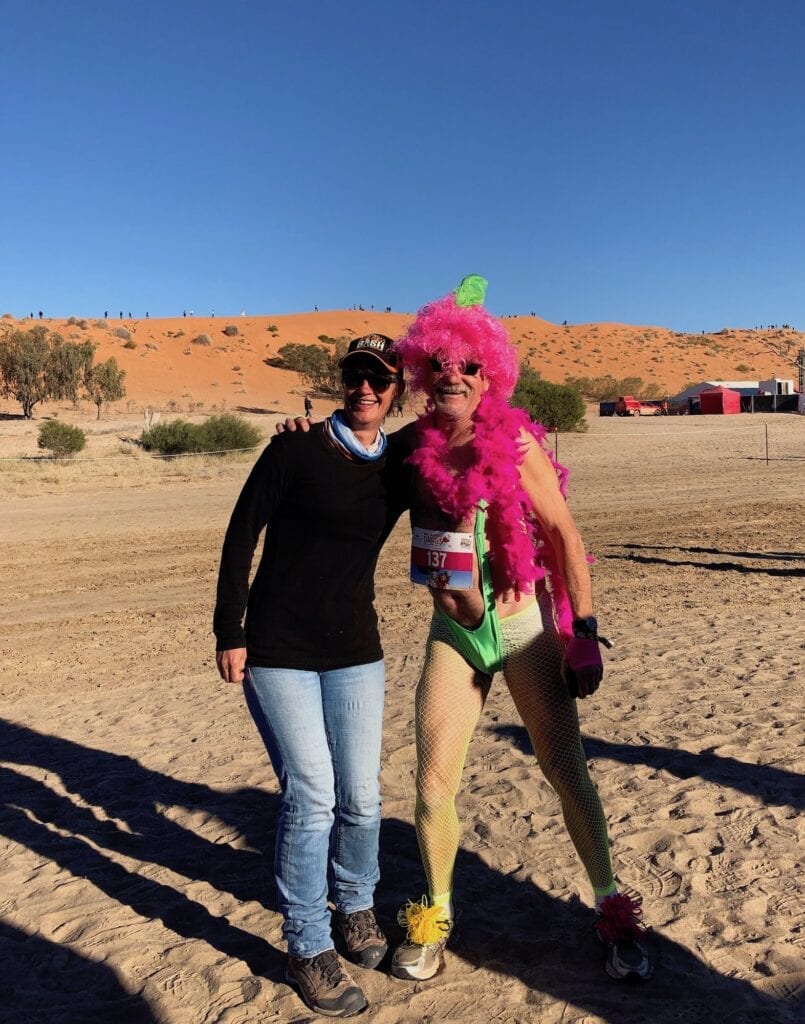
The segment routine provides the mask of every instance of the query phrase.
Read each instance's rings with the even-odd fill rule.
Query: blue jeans
[[[337,909],[348,914],[371,907],[379,875],[378,858],[380,807],[379,771],[385,680],[383,660],[373,663],[324,672],[249,667],[244,688],[247,704],[267,749],[282,795],[275,851],[275,877],[289,955],[309,958],[333,947],[327,891]]]

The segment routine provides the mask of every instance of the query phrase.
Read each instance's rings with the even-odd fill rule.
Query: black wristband
[[[610,650],[613,646],[613,643],[605,637],[599,635],[597,619],[593,616],[579,618],[574,618],[572,625],[573,635],[578,638],[595,640]]]

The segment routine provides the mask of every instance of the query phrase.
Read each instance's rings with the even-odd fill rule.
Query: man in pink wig
[[[412,581],[429,586],[435,607],[416,702],[417,768],[415,822],[428,888],[427,898],[400,911],[408,939],[395,951],[391,971],[399,978],[424,981],[439,971],[453,922],[453,873],[461,831],[454,805],[470,740],[480,716],[495,672],[501,671],[532,741],[540,767],[559,796],[566,826],[592,884],[596,906],[595,928],[606,949],[606,970],[611,977],[649,979],[653,968],[642,938],[640,896],[617,891],[610,860],[606,822],[598,794],[589,776],[580,737],[575,697],[584,698],[598,689],[603,673],[597,622],[594,616],[587,553],[564,498],[565,472],[544,448],[545,429],[508,403],[518,376],[516,353],[501,322],[482,308],[486,280],[472,275],[454,293],[423,307],[397,347],[411,375],[411,388],[427,395],[427,412],[414,427],[414,483],[411,497]]]

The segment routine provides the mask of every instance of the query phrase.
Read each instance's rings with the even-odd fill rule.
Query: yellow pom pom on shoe
[[[407,929],[408,939],[418,945],[427,945],[438,942],[450,931],[451,923],[445,912],[445,908],[441,906],[431,906],[424,896],[417,902],[409,901],[398,913],[398,923]]]

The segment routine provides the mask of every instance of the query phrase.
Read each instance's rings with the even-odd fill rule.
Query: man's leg
[[[576,705],[561,675],[561,644],[553,624],[551,604],[548,595],[543,595],[536,606],[502,622],[502,637],[504,657],[504,675],[516,707],[527,729],[539,763],[547,779],[559,796],[567,829],[597,895],[611,892],[614,886],[605,816],[597,791],[590,778],[581,741]]]
[[[455,806],[468,747],[490,688],[491,678],[475,670],[452,645],[446,627],[435,618],[428,641],[425,661],[415,700],[417,761],[415,821],[419,845],[431,900],[444,899],[452,890],[453,872],[459,844],[460,828]]]
[[[470,740],[489,691],[491,677],[476,671],[452,645],[452,638],[446,626],[434,617],[427,645],[425,662],[416,693],[416,728],[417,762],[415,820],[419,845],[429,893],[429,905],[411,904],[403,911],[409,937],[395,951],[391,968],[393,976],[409,980],[425,980],[434,976],[442,964],[444,949],[452,922],[452,883],[460,831],[455,802]]]
[[[561,673],[561,645],[553,623],[553,611],[549,597],[543,594],[537,609],[505,621],[503,625],[504,675],[518,710],[527,728],[540,764],[548,780],[559,795],[567,828],[593,886],[596,902],[595,928],[605,948],[605,969],[611,978],[648,980],[653,974],[652,957],[644,941],[641,900],[636,893],[618,892],[612,871],[605,816],[596,790],[589,776],[579,730],[576,702],[569,695]]]

